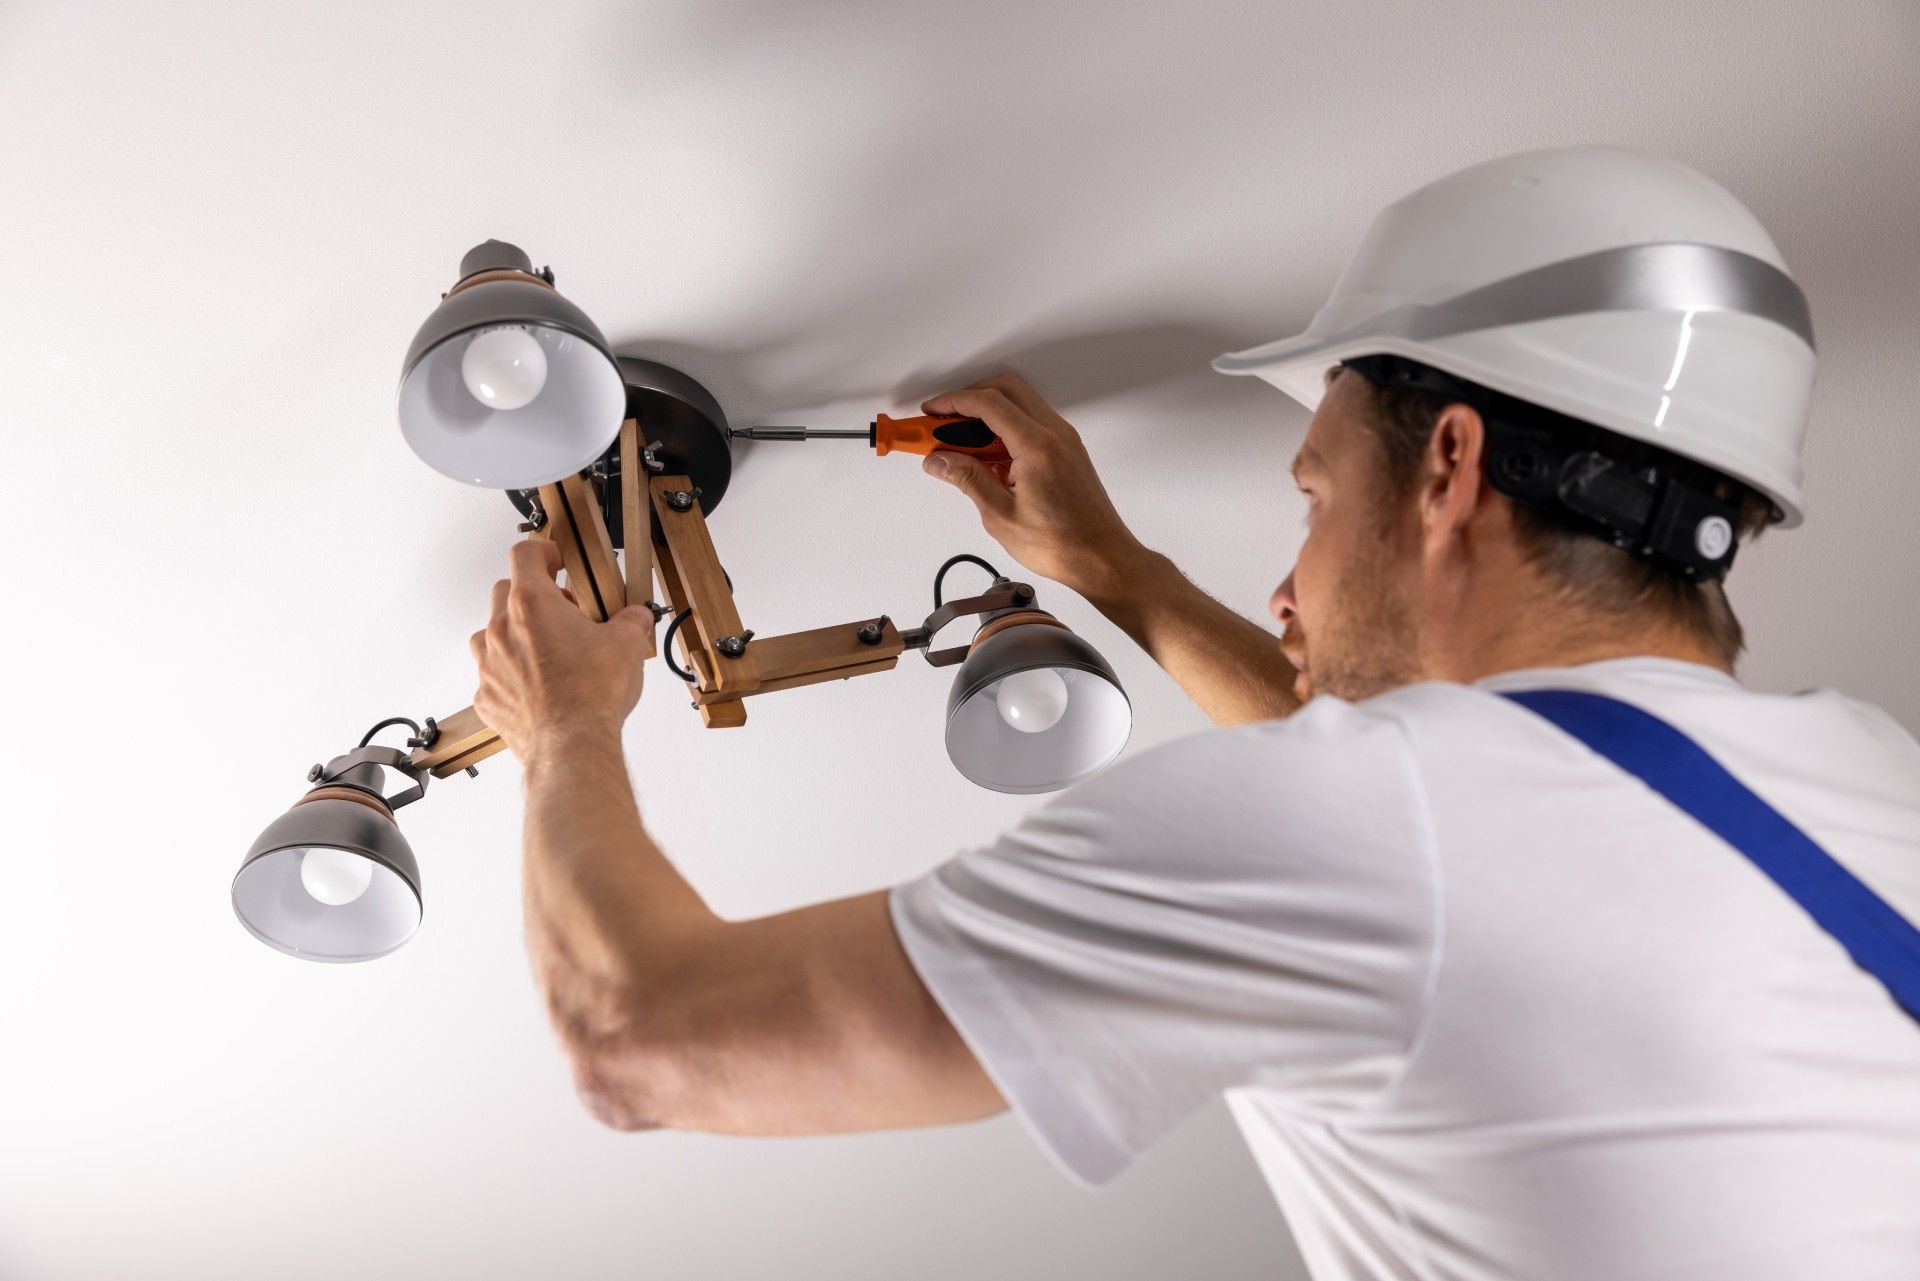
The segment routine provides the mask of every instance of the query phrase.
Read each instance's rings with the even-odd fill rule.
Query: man
[[[1100,1183],[1215,1094],[1226,1093],[1317,1278],[1910,1278],[1920,1263],[1920,1024],[1763,862],[1671,798],[1511,693],[1558,688],[1577,705],[1652,712],[1760,795],[1899,926],[1920,913],[1920,747],[1880,711],[1826,691],[1784,698],[1745,690],[1731,674],[1742,636],[1719,583],[1740,537],[1800,518],[1799,452],[1814,363],[1806,307],[1765,231],[1730,195],[1683,166],[1622,150],[1578,147],[1506,158],[1435,182],[1385,211],[1307,334],[1217,362],[1262,376],[1317,408],[1293,471],[1308,504],[1308,534],[1270,604],[1284,641],[1211,600],[1127,532],[1071,426],[1011,374],[924,405],[990,422],[1015,457],[1007,477],[937,454],[926,465],[976,502],[986,529],[1029,570],[1077,590],[1135,638],[1223,728],[1148,752],[1057,798],[999,840],[896,889],[741,923],[716,919],[644,832],[622,758],[621,726],[641,690],[642,609],[593,626],[560,596],[549,547],[523,543],[480,635],[478,707],[526,765],[529,950],[587,1106],[609,1126],[793,1135],[969,1121],[1011,1107],[1073,1175]]]

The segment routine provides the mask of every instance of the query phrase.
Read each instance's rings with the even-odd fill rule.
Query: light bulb
[[[463,379],[470,393],[483,404],[495,410],[513,410],[525,406],[537,397],[545,385],[548,369],[547,354],[528,328],[522,326],[502,326],[483,331],[472,339],[462,356],[461,365]]]
[[[303,886],[314,899],[329,906],[341,906],[357,900],[371,884],[374,868],[371,860],[347,851],[322,846],[306,849],[302,857],[300,875]]]
[[[1011,674],[1002,680],[995,695],[996,705],[1000,715],[1007,725],[1024,733],[1041,733],[1056,726],[1065,714],[1069,696],[1067,685],[1060,675],[1051,668],[1038,668]]]

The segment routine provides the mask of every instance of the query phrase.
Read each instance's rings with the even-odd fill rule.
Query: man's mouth
[[[1294,633],[1284,633],[1279,644],[1281,653],[1293,667],[1301,671],[1305,671],[1304,643],[1296,638]]]
[[[1295,698],[1304,703],[1311,695],[1311,682],[1307,671],[1304,640],[1291,631],[1283,634],[1279,648],[1282,654],[1295,670],[1292,687]]]

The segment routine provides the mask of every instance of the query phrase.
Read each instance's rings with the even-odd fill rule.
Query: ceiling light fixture
[[[978,785],[1013,794],[1055,790],[1098,771],[1117,757],[1131,732],[1131,709],[1113,669],[1091,645],[1037,605],[1035,590],[973,555],[951,557],[935,574],[934,609],[918,627],[902,631],[886,616],[763,638],[744,626],[706,523],[730,481],[732,463],[726,419],[709,391],[678,369],[612,352],[596,326],[515,246],[490,240],[465,255],[459,279],[414,338],[403,366],[398,412],[406,441],[433,468],[465,483],[507,490],[528,535],[557,543],[568,589],[587,616],[601,622],[633,602],[671,620],[662,641],[667,666],[687,684],[692,704],[711,729],[745,725],[747,697],[892,669],[907,650],[921,650],[931,665],[958,667],[947,703],[945,746],[956,769]],[[391,718],[373,727],[355,750],[309,771],[312,790],[256,839],[232,884],[233,909],[250,932],[288,955],[327,961],[370,960],[396,949],[415,932],[423,915],[418,865],[392,813],[422,796],[429,779],[473,768],[505,746],[470,707],[440,719]],[[945,602],[944,577],[963,561],[986,569],[994,581],[979,595]],[[934,650],[936,634],[965,617],[979,620],[969,644]],[[399,723],[412,728],[406,751],[370,745],[376,732]],[[397,796],[383,794],[386,769],[413,782]]]

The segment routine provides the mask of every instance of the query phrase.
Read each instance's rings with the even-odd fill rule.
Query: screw
[[[313,782],[317,782],[321,780],[324,775],[324,767],[320,764],[316,763],[311,767],[306,776],[308,781]]]
[[[740,635],[732,635],[720,638],[715,644],[715,648],[723,655],[732,658],[738,658],[744,653],[747,643],[754,633],[750,630]]]
[[[471,765],[465,768],[465,773],[470,777],[478,777],[478,773],[477,766]]]
[[[862,643],[871,645],[879,643],[883,634],[883,628],[879,622],[870,622],[858,628],[857,637]]]
[[[1012,597],[1012,604],[1023,606],[1029,604],[1035,599],[1031,590],[1023,588],[1015,591]]]
[[[685,512],[693,506],[694,500],[693,494],[685,490],[673,490],[665,494],[669,507],[678,512]]]

